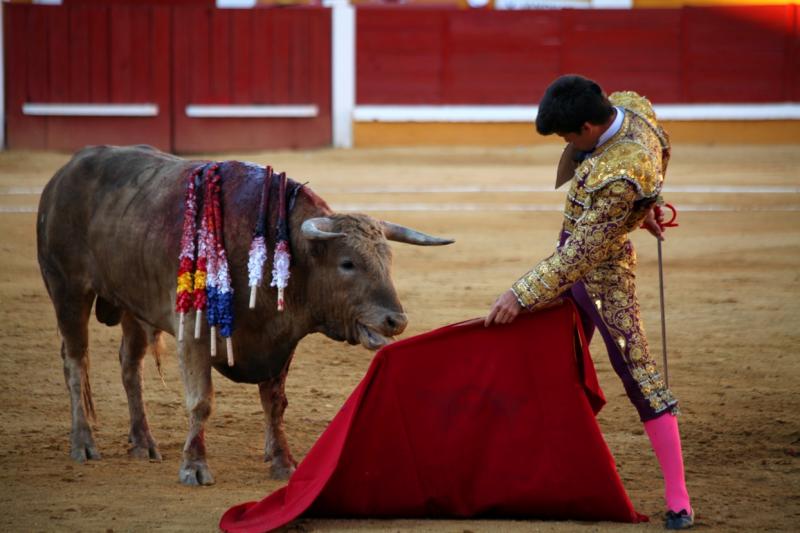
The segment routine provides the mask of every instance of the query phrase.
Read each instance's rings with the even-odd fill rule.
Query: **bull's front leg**
[[[271,462],[270,474],[273,479],[287,480],[295,470],[297,465],[291,454],[284,429],[283,416],[288,403],[285,393],[285,383],[291,359],[290,355],[280,375],[276,378],[260,383],[259,388],[260,398],[265,415],[266,425],[265,462]]]
[[[179,475],[180,483],[187,485],[209,485],[215,482],[207,464],[204,434],[205,424],[213,409],[214,393],[211,378],[211,361],[207,337],[196,340],[187,335],[179,348],[181,372],[185,390],[185,400],[189,418],[189,432],[183,450]]]

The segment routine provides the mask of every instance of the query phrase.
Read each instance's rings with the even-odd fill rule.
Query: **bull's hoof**
[[[82,445],[73,445],[70,454],[71,458],[79,463],[84,463],[88,460],[101,460],[101,455],[94,444],[85,445],[81,444]]]
[[[179,472],[179,479],[182,484],[190,486],[212,485],[215,481],[207,465],[204,461],[184,461],[181,466]]]
[[[158,462],[162,462],[162,457],[159,451],[156,443],[149,432],[140,434],[129,433],[128,442],[132,445],[128,451],[128,455],[133,458],[153,461]]]
[[[72,459],[80,463],[84,463],[88,460],[101,460],[101,455],[97,448],[90,430],[82,430],[73,435],[71,439],[71,448],[70,455]]]
[[[270,477],[275,480],[288,480],[295,471],[296,469],[296,465],[293,460],[287,461],[281,458],[272,458],[270,469]]]
[[[162,457],[156,446],[152,445],[153,446],[133,446],[128,451],[128,455],[133,458],[147,460],[155,462],[162,462]]]

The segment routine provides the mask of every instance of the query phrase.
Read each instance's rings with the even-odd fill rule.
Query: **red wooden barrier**
[[[795,15],[796,5],[778,6],[732,6],[708,8],[685,8],[683,12],[686,30],[684,34],[685,46],[683,92],[684,102],[772,102],[790,100],[797,87],[792,87],[787,75],[787,68],[791,52],[792,38],[796,39]]]
[[[446,103],[499,104],[529,103],[535,100],[547,84],[559,71],[560,18],[558,11],[475,11],[416,8],[390,9],[360,7],[357,13],[357,98],[359,104],[442,104]]]
[[[322,146],[331,144],[330,10],[319,8],[259,8],[248,10],[223,10],[193,6],[133,5],[122,1],[109,6],[96,5],[72,5],[52,6],[7,4],[4,18],[7,56],[7,141],[8,147],[73,150],[88,144],[153,144],[162,149],[183,152],[242,150]],[[309,118],[188,118],[186,106],[211,104],[256,106],[308,104],[317,108],[316,116]],[[23,112],[25,104],[156,104],[157,116],[38,116]]]
[[[201,5],[206,0],[179,0],[180,5],[138,5],[122,0],[106,6],[92,0],[77,0],[62,6],[5,4],[7,142],[9,147],[71,149],[95,143],[127,144],[145,142],[167,149],[185,152],[319,146],[331,143],[331,15],[327,8],[259,8],[248,10],[220,10]],[[359,104],[533,104],[554,76],[574,71],[595,78],[609,90],[635,89],[660,103],[716,103],[800,101],[800,24],[797,5],[621,10],[468,11],[449,8],[359,7],[357,14],[357,100]],[[159,110],[156,116],[124,117],[72,116],[37,116],[23,113],[23,105],[28,104],[153,104]],[[316,106],[316,115],[308,118],[189,118],[186,107],[211,104],[259,106]]]
[[[634,89],[661,103],[734,103],[800,101],[800,42],[797,5],[767,6],[616,10],[463,11],[446,8],[401,8],[360,7],[357,13],[357,99],[359,104],[534,104],[549,82],[559,74],[580,73],[598,80],[607,90]]]
[[[793,18],[793,30],[790,42],[790,52],[787,58],[786,65],[787,76],[786,81],[790,89],[788,92],[788,99],[794,101],[800,101],[800,6],[794,3]]]
[[[320,8],[301,8],[230,10],[175,8],[173,25],[174,47],[174,150],[181,152],[228,150],[252,150],[268,148],[304,148],[331,144],[330,10]],[[191,118],[185,113],[188,105],[315,105],[319,113],[314,118]]]
[[[168,49],[169,8],[154,6],[77,7],[6,4],[4,20],[7,95],[6,105],[7,127],[7,143],[10,148],[39,148],[71,150],[89,144],[128,144],[145,142],[166,149],[170,149],[170,132],[169,57],[163,52]],[[23,113],[23,104],[55,104],[154,104],[158,106],[158,115],[141,117],[33,116]]]
[[[559,73],[579,73],[596,80],[608,92],[633,89],[660,103],[681,101],[681,69],[680,26],[681,10],[639,9],[625,12],[622,17],[620,10],[567,10],[562,13],[563,27],[561,51],[561,69]],[[537,101],[544,88],[534,96]]]

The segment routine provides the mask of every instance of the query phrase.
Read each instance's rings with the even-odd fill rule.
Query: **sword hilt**
[[[656,204],[654,207],[657,222],[662,230],[668,227],[678,227],[679,225],[676,220],[677,218],[677,210],[672,204],[668,203],[664,203],[663,206]],[[664,208],[671,210],[672,216],[668,221],[662,222],[658,221],[663,217]]]

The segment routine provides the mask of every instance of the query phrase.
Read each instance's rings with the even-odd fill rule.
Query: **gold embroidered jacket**
[[[542,261],[515,283],[512,288],[521,306],[532,309],[549,302],[601,265],[610,263],[631,271],[635,263],[635,255],[627,234],[639,226],[660,193],[669,152],[668,137],[658,124],[652,106],[648,100],[633,92],[621,92],[610,95],[610,103],[624,109],[624,118],[620,130],[575,168],[564,211],[563,233],[567,236],[552,255]]]

